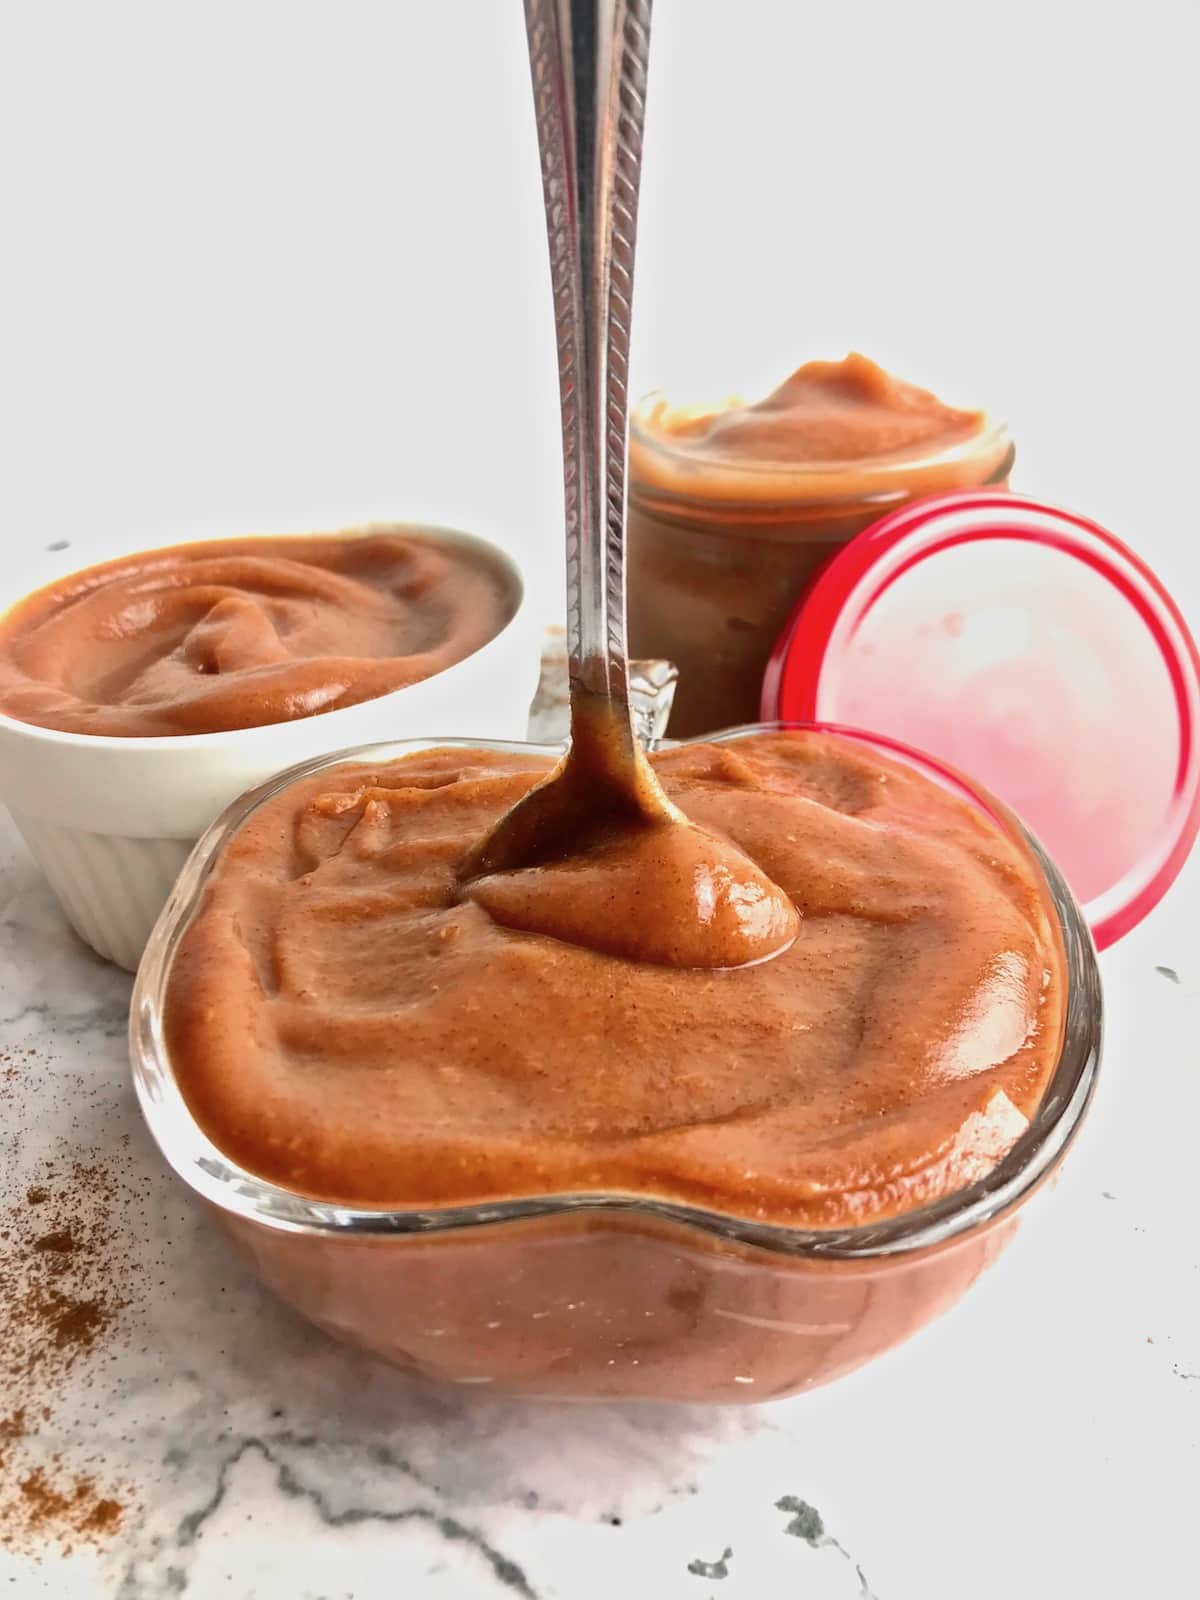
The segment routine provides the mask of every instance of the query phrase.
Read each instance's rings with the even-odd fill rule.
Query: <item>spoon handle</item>
[[[557,333],[565,485],[568,663],[573,700],[581,691],[604,698],[620,711],[619,726],[628,726],[628,676],[625,631],[625,529],[628,353],[651,0],[524,0],[539,143]]]

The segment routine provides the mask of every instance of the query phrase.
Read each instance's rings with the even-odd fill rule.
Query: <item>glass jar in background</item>
[[[671,660],[680,670],[669,730],[677,738],[757,720],[766,663],[799,597],[818,571],[851,539],[886,513],[913,499],[955,489],[1007,485],[1015,452],[1006,429],[981,413],[953,411],[925,392],[899,382],[860,356],[839,363],[808,363],[766,400],[754,406],[729,405],[701,412],[671,407],[661,395],[650,396],[635,409],[630,432],[628,627],[632,654]],[[848,455],[846,428],[855,410],[862,440],[864,419],[885,450]],[[787,404],[789,386],[806,385],[799,429]],[[931,428],[927,444],[895,445],[924,418]],[[832,411],[824,429],[818,413],[821,383],[829,384]],[[818,460],[811,449],[824,438],[829,441]],[[897,419],[888,429],[887,413],[894,400]],[[714,421],[724,435],[713,449]],[[939,416],[954,423],[937,431]]]

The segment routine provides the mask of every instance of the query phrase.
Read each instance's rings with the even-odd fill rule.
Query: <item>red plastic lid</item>
[[[762,699],[763,718],[843,724],[891,736],[952,764],[992,791],[1020,816],[1054,857],[1079,898],[1100,949],[1124,935],[1157,903],[1179,872],[1200,827],[1200,658],[1180,612],[1153,573],[1116,538],[1085,518],[1006,493],[985,491],[948,494],[911,503],[861,533],[835,558],[797,608],[768,665]]]

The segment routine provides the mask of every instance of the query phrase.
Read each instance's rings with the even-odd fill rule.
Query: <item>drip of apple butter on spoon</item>
[[[731,842],[694,825],[666,797],[639,744],[631,723],[625,638],[626,381],[650,9],[646,0],[527,0],[526,10],[556,315],[564,460],[571,739],[567,752],[552,772],[501,819],[464,863],[464,891],[498,923],[634,960],[685,967],[728,968],[761,961],[788,947],[796,936],[799,915],[790,899]]]

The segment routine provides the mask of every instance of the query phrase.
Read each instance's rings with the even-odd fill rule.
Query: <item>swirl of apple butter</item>
[[[718,407],[675,407],[660,398],[639,408],[631,447],[638,483],[702,494],[713,500],[746,497],[769,504],[783,495],[820,499],[871,494],[902,485],[912,492],[928,492],[983,481],[1009,450],[1006,438],[996,434],[986,412],[951,407],[931,392],[895,377],[861,354],[853,353],[838,361],[813,360],[802,365],[765,397],[749,404],[733,398]]]
[[[792,903],[751,860],[726,841],[684,820],[611,824],[594,828],[578,847],[545,863],[475,879],[466,891],[499,924],[636,961],[691,968],[732,968],[773,957],[795,938],[799,919]]]
[[[464,888],[498,923],[634,960],[675,966],[729,968],[771,958],[792,942],[799,920],[790,899],[730,840],[694,824],[668,799],[642,749],[630,735],[627,711],[604,697],[578,690],[572,694],[570,749],[544,781],[531,787],[464,860]]]
[[[1026,847],[980,810],[907,767],[830,733],[790,731],[677,748],[652,757],[665,793],[704,834],[727,841],[789,898],[795,936],[773,959],[723,969],[686,964],[687,917],[658,889],[638,900],[638,846],[617,836],[568,860],[560,900],[577,904],[563,939],[541,911],[532,931],[496,884],[462,892],[462,864],[496,821],[550,769],[537,753],[436,749],[377,766],[343,764],[298,781],[259,806],[222,847],[168,973],[163,1022],[172,1069],[195,1119],[225,1155],[261,1177],[304,1195],[350,1204],[414,1208],[560,1193],[625,1193],[693,1203],[741,1217],[823,1229],[859,1224],[917,1208],[986,1174],[1025,1130],[1059,1058],[1066,998],[1065,958],[1049,891]],[[680,881],[694,868],[692,829],[668,827],[655,849],[677,848]],[[645,959],[632,958],[622,922],[634,916],[643,930]]]
[[[359,703],[429,677],[474,653],[503,629],[517,606],[511,580],[484,553],[425,532],[384,528],[340,535],[249,537],[181,545],[101,564],[28,595],[0,620],[0,711],[19,720],[72,733],[134,737],[206,733],[279,723]]]

